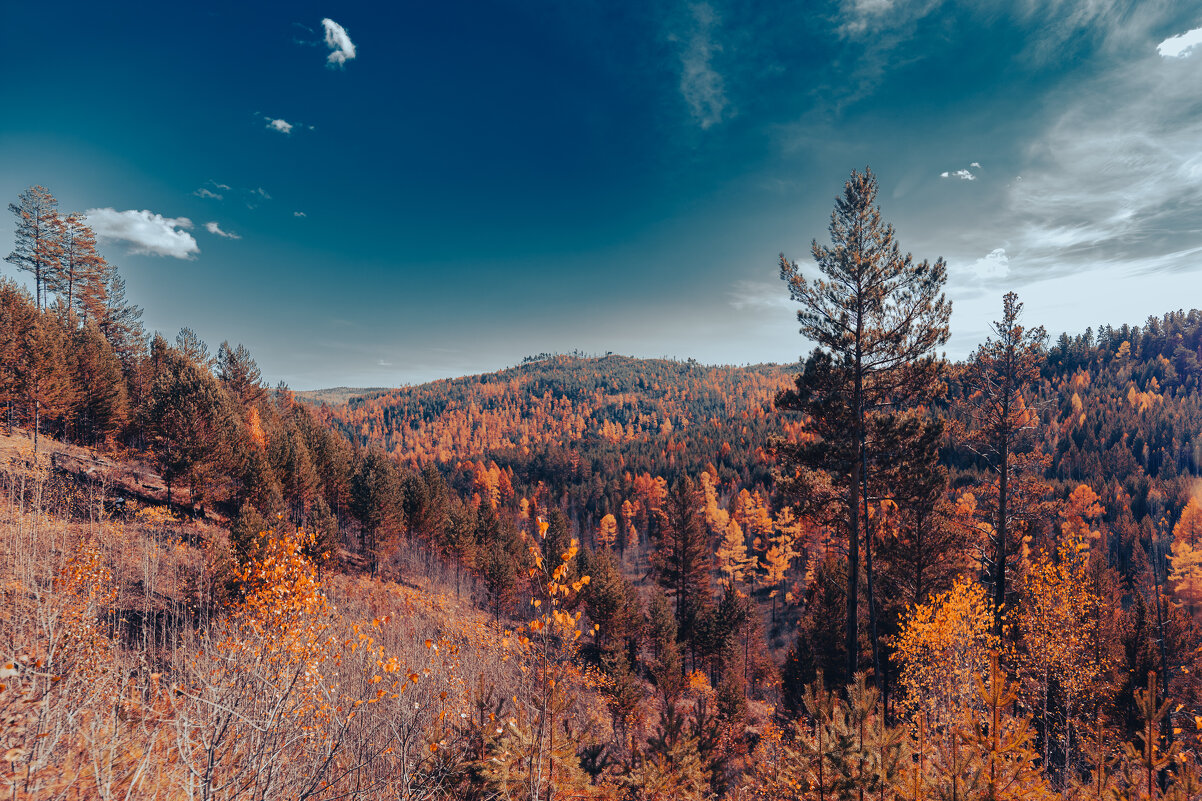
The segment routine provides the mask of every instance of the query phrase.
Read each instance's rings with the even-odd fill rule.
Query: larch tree
[[[860,547],[868,498],[868,468],[872,417],[922,400],[940,387],[935,349],[948,340],[951,305],[942,292],[947,272],[943,260],[917,262],[900,250],[892,226],[883,222],[877,202],[878,184],[870,169],[853,172],[831,214],[829,246],[812,241],[812,254],[821,277],[806,278],[798,264],[781,255],[779,268],[794,301],[799,302],[800,333],[817,345],[792,389],[777,398],[777,408],[808,415],[807,431],[815,438],[781,444],[777,453],[781,461],[782,489],[794,499],[807,492],[813,471],[828,472],[839,499],[848,541],[846,640],[849,676],[858,669]]]
[[[60,268],[62,221],[58,211],[58,202],[44,186],[32,186],[18,195],[18,203],[9,203],[9,209],[17,218],[14,250],[4,259],[20,270],[28,272],[33,276],[35,290],[35,307],[40,310],[46,306],[52,283]]]
[[[994,522],[993,586],[994,632],[1000,634],[1007,589],[1006,578],[1009,528],[1012,521],[1011,496],[1012,471],[1015,465],[1015,451],[1024,433],[1033,430],[1039,419],[1027,402],[1028,387],[1038,379],[1047,334],[1042,327],[1027,329],[1021,324],[1022,306],[1014,292],[1004,295],[1002,319],[991,324],[996,339],[988,338],[970,358],[968,379],[976,389],[968,400],[968,411],[975,427],[969,434],[970,445],[985,461],[990,471],[997,475],[996,515]]]
[[[600,522],[597,534],[597,544],[598,548],[608,550],[612,549],[617,541],[618,525],[616,518],[611,512],[603,516]]]
[[[5,405],[6,428],[10,431],[13,423],[13,406],[21,401],[21,380],[23,372],[23,364],[28,357],[25,345],[28,329],[34,324],[35,316],[32,300],[25,291],[10,279],[0,279],[0,402]]]
[[[1173,570],[1168,579],[1172,584],[1174,592],[1192,615],[1196,615],[1202,607],[1202,508],[1195,499],[1191,498],[1173,529],[1170,562]]]
[[[68,341],[57,317],[49,314],[35,314],[32,324],[25,330],[26,336],[21,345],[27,357],[20,362],[19,379],[26,402],[29,407],[33,430],[33,446],[36,454],[39,440],[39,430],[44,419],[58,419],[70,409],[73,403],[75,386],[67,366]]]
[[[107,264],[97,250],[96,237],[83,215],[72,213],[61,221],[60,231],[58,267],[51,280],[52,286],[63,301],[66,308],[77,315],[84,321],[97,318],[105,305]]]

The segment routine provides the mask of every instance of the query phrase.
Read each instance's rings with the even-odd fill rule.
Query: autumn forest
[[[557,801],[846,800],[1196,799],[1202,794],[1202,312],[1195,309],[1049,336],[1057,321],[1027,319],[1020,295],[1008,291],[969,359],[946,359],[951,320],[947,264],[910,257],[881,212],[875,175],[852,171],[810,253],[779,256],[780,292],[797,311],[799,363],[729,366],[615,355],[540,353],[502,371],[391,389],[312,393],[267,385],[247,345],[149,331],[84,215],[64,211],[46,187],[30,186],[8,205],[16,243],[0,288],[0,798],[27,801],[359,799]]]

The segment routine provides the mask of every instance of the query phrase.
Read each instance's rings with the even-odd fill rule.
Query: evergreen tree
[[[710,775],[701,757],[697,738],[687,731],[685,718],[671,701],[665,705],[657,732],[648,741],[646,752],[640,756],[627,778],[631,799],[638,801],[701,801],[709,796]]]
[[[876,201],[878,186],[872,171],[853,172],[833,210],[830,225],[831,246],[812,245],[812,254],[823,277],[807,281],[797,263],[780,256],[781,277],[788,282],[791,297],[802,305],[798,313],[802,335],[818,344],[792,389],[778,398],[777,408],[809,415],[808,429],[816,438],[779,447],[784,479],[782,488],[794,498],[807,491],[807,470],[828,471],[835,486],[841,489],[848,545],[847,605],[845,642],[849,674],[856,672],[858,661],[860,543],[866,514],[871,415],[919,401],[939,389],[934,348],[947,341],[951,306],[942,293],[947,273],[943,261],[916,263],[899,249],[892,226],[883,223]]]
[[[89,320],[72,335],[72,358],[80,391],[76,403],[75,426],[78,438],[89,443],[110,441],[122,431],[129,418],[129,407],[126,387],[119,360],[94,320]]]
[[[59,214],[57,201],[44,186],[32,186],[18,196],[18,203],[9,203],[9,209],[17,218],[15,247],[5,260],[20,270],[28,272],[33,276],[35,290],[35,309],[42,310],[48,303],[48,297],[55,275],[60,271],[62,222]]]
[[[167,485],[168,504],[171,500],[173,488],[181,477],[189,482],[192,503],[201,500],[205,487],[215,478],[233,467],[233,449],[237,434],[237,414],[219,384],[209,372],[183,353],[167,345],[160,336],[155,340],[151,361],[153,376],[142,414],[155,458]]]
[[[710,602],[711,563],[713,554],[701,517],[702,499],[693,482],[686,476],[681,476],[669,493],[664,506],[656,551],[651,555],[658,582],[675,601],[679,638],[691,641],[698,621]]]
[[[380,546],[390,537],[399,532],[402,522],[403,501],[399,479],[395,465],[383,452],[370,448],[363,456],[351,479],[351,512],[359,523],[362,531],[362,554],[367,559],[371,575],[375,576],[379,568]]]
[[[1028,404],[1026,396],[1030,386],[1038,377],[1046,336],[1043,328],[1026,329],[1021,323],[1022,306],[1014,292],[1004,295],[1002,319],[993,323],[991,327],[997,339],[989,338],[970,358],[970,381],[975,390],[968,400],[969,412],[974,424],[970,442],[997,478],[996,515],[994,522],[993,595],[995,633],[1001,635],[1002,611],[1007,594],[1006,571],[1011,518],[1011,477],[1020,436],[1036,426],[1039,420]]]
[[[266,398],[266,389],[263,385],[260,370],[246,347],[241,344],[232,349],[228,341],[223,341],[220,346],[216,360],[217,375],[230,395],[245,409],[258,404]]]

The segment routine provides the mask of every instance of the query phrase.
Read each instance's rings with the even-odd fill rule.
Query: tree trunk
[[[995,559],[994,616],[995,634],[1000,638],[1002,634],[1002,625],[1003,607],[1005,599],[1007,542],[1008,490],[1009,468],[1008,462],[1009,438],[1008,432],[1002,434],[1000,461],[1000,477],[999,482],[997,536]],[[1009,404],[1007,399],[1003,406],[1005,416],[1009,415]]]

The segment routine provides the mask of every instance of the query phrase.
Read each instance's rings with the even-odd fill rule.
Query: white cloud
[[[223,231],[216,221],[205,222],[204,228],[211,234],[219,236],[223,238],[238,240],[242,237],[236,233]]]
[[[952,172],[946,171],[940,173],[940,177],[945,178],[956,178],[961,180],[970,181],[976,180],[976,175],[975,175],[967,169],[960,169]]]
[[[294,126],[292,124],[281,118],[273,119],[268,117],[267,128],[286,134],[290,134]]]
[[[1009,260],[1005,248],[996,248],[987,255],[976,260],[970,267],[973,277],[988,281],[1005,279],[1009,274]]]
[[[189,218],[170,218],[145,210],[134,210],[118,211],[110,207],[86,210],[89,223],[99,238],[107,240],[128,243],[133,253],[164,256],[182,259],[190,259],[200,252],[196,239],[186,231],[194,226]]]
[[[1202,44],[1202,28],[1195,28],[1179,35],[1167,38],[1157,46],[1158,53],[1165,58],[1183,58],[1188,56]]]
[[[975,161],[970,163],[969,167],[979,169],[981,168],[981,164]]]
[[[322,23],[325,33],[325,43],[332,50],[327,59],[327,65],[331,67],[343,67],[347,61],[356,58],[356,49],[347,32],[341,25],[329,18],[323,18]]]
[[[270,200],[271,197],[263,188],[259,187],[254,190],[251,190],[251,194],[260,198],[264,200]]]
[[[212,191],[205,187],[201,187],[193,192],[194,196],[207,199],[214,199],[219,200],[223,199],[223,195]]]
[[[728,103],[722,76],[713,68],[712,61],[714,54],[723,48],[713,40],[713,31],[718,20],[713,8],[705,2],[689,7],[693,17],[693,28],[680,55],[681,66],[680,90],[694,118],[704,130],[723,120]]]
[[[301,211],[294,211],[292,216],[299,218],[303,218],[307,216],[305,212]]]

